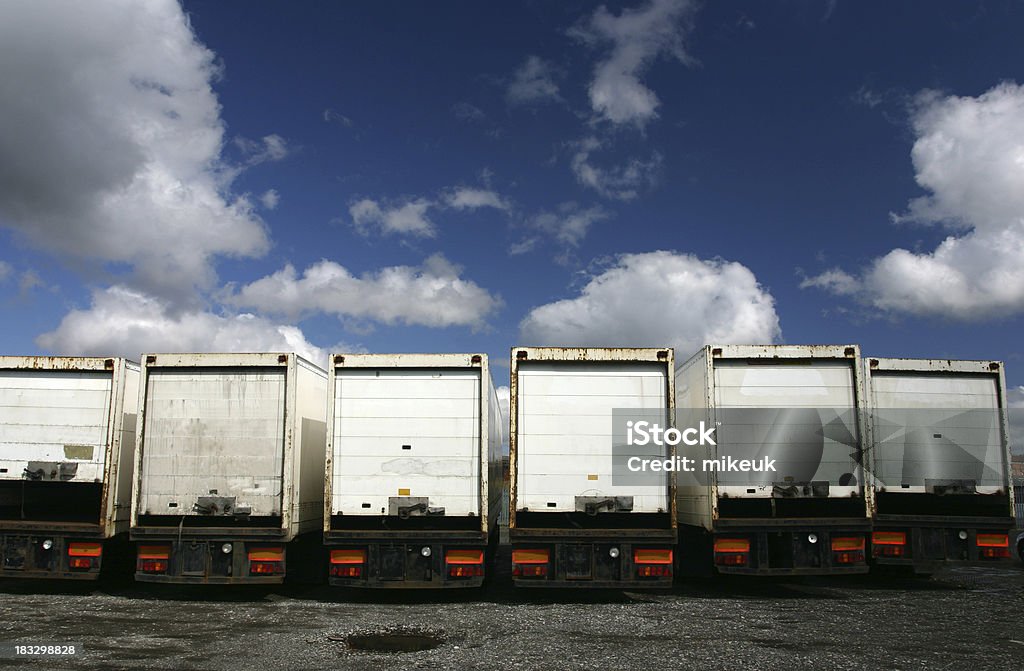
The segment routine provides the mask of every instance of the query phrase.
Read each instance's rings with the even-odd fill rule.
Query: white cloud
[[[655,151],[647,161],[634,158],[623,165],[609,168],[603,168],[594,164],[590,157],[592,153],[604,147],[604,142],[591,135],[575,144],[576,151],[571,162],[572,169],[579,183],[594,190],[604,197],[626,201],[634,199],[639,195],[640,190],[652,186],[656,180],[661,163],[661,155]]]
[[[684,49],[684,40],[691,27],[691,21],[698,4],[692,0],[651,0],[642,7],[625,9],[616,17],[603,6],[599,7],[585,25],[578,26],[570,31],[571,35],[591,45],[611,45],[610,54],[596,66],[588,92],[593,111],[601,118],[616,124],[631,124],[641,127],[657,116],[657,109],[660,103],[656,94],[641,81],[642,75],[658,57],[671,56],[685,63],[693,62]]]
[[[782,336],[772,296],[760,285],[752,272],[741,264],[718,259],[708,260],[668,251],[657,252],[621,255],[606,271],[591,278],[577,297],[553,302],[533,309],[520,323],[520,339],[523,344],[577,346],[674,346],[681,360],[706,343],[772,343]]]
[[[568,201],[559,205],[556,212],[543,211],[532,218],[528,223],[532,228],[545,234],[564,246],[577,247],[587,234],[591,225],[598,221],[604,220],[610,217],[609,212],[600,206],[593,206],[582,210],[576,202]]]
[[[252,352],[271,351],[294,352],[322,366],[326,364],[328,352],[310,343],[299,328],[291,325],[279,324],[251,314],[221,315],[202,310],[175,311],[166,301],[123,286],[115,286],[94,292],[89,309],[70,311],[54,331],[39,336],[36,341],[39,346],[51,351],[69,355],[124,355],[136,360],[143,352]]]
[[[1008,407],[1016,409],[1024,409],[1024,386],[1017,386],[1019,387],[1009,389],[1008,396]]]
[[[222,160],[224,125],[211,83],[218,75],[214,54],[197,40],[178,2],[167,0],[140,3],[124,0],[101,3],[30,2],[0,4],[0,223],[16,230],[30,245],[69,257],[126,264],[135,271],[135,282],[167,296],[192,297],[194,287],[211,287],[216,279],[212,264],[216,255],[246,257],[262,255],[270,245],[265,228],[247,199],[231,195],[230,184],[237,171]],[[273,135],[261,145],[272,155],[283,147]]]
[[[482,328],[487,317],[502,305],[501,299],[471,281],[460,277],[461,270],[439,254],[429,257],[420,267],[396,266],[357,276],[335,262],[323,260],[307,268],[300,277],[294,267],[289,265],[277,272],[242,287],[225,299],[229,303],[241,307],[252,307],[269,314],[283,314],[294,317],[323,312],[346,318],[364,319],[386,324],[420,325],[429,327],[468,326]]]
[[[4,281],[13,274],[13,266],[5,261],[0,260],[0,281]]]
[[[508,251],[508,254],[513,256],[523,254],[532,251],[540,241],[540,238],[535,236],[527,238],[515,243],[510,244]]]
[[[859,289],[859,283],[857,279],[848,273],[838,268],[834,268],[813,277],[803,279],[799,285],[801,289],[814,287],[829,291],[838,295],[854,295]]]
[[[820,286],[839,294],[855,293],[860,300],[883,311],[967,320],[1008,316],[1024,311],[1024,87],[1005,82],[977,97],[941,96],[931,91],[918,96],[911,118],[916,138],[912,154],[918,184],[930,193],[910,201],[906,214],[894,215],[894,221],[944,225],[953,231],[929,254],[896,249],[877,259],[855,280],[850,275],[837,285],[826,277],[835,270],[807,281],[807,286]]]
[[[549,63],[535,55],[531,55],[526,60],[515,72],[506,90],[506,100],[512,105],[527,105],[536,104],[547,101],[560,100],[558,85],[554,82],[554,71]]]
[[[264,208],[271,210],[276,209],[280,201],[280,194],[274,189],[269,189],[262,194],[259,199]]]
[[[243,155],[247,165],[252,166],[267,162],[280,161],[290,154],[290,150],[285,139],[275,133],[263,137],[261,141],[255,141],[240,137],[235,138],[234,142]]]
[[[323,118],[325,122],[335,122],[340,124],[345,127],[349,128],[353,127],[354,123],[350,118],[331,108],[326,108],[323,113]]]
[[[47,286],[35,269],[27,269],[19,276],[19,290],[23,295],[37,288]]]
[[[479,108],[467,102],[462,101],[454,104],[451,108],[452,114],[458,119],[464,121],[480,122],[486,119],[485,113]]]
[[[468,187],[458,187],[445,195],[445,201],[448,206],[458,210],[475,209],[488,207],[506,211],[510,209],[509,203],[493,190]]]
[[[366,234],[374,227],[384,235],[397,234],[431,238],[436,236],[437,232],[436,226],[426,216],[426,210],[434,204],[430,201],[422,198],[391,205],[386,203],[383,207],[377,201],[370,199],[362,199],[352,204],[348,210],[357,229]]]
[[[503,434],[507,434],[510,414],[510,388],[507,386],[500,386],[495,389],[495,393],[501,412],[501,419],[503,426]]]

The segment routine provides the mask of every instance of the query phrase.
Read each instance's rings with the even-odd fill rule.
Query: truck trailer
[[[336,354],[329,371],[328,415],[332,428],[328,432],[323,540],[329,551],[329,584],[340,586],[370,588],[443,588],[476,587],[482,585],[498,542],[497,521],[503,493],[502,455],[505,432],[486,354]]]
[[[0,356],[0,549],[2,578],[96,579],[102,570],[116,569],[117,557],[126,558],[135,440],[136,405],[138,400],[139,364],[119,358],[28,356]]]
[[[150,354],[143,357],[135,483],[133,491],[130,536],[136,551],[136,579],[144,582],[234,584],[282,582],[286,576],[312,577],[322,550],[319,534],[322,525],[327,373],[292,353],[212,354]]]
[[[688,447],[683,452],[698,465],[694,472],[676,474],[680,533],[680,571],[687,574],[704,574],[710,566],[719,573],[758,575],[819,575],[867,572],[866,542],[871,530],[870,488],[865,487],[863,439],[865,423],[857,409],[864,397],[859,349],[856,345],[825,346],[770,345],[706,345],[676,371],[677,425],[703,421],[715,427],[715,445]],[[732,467],[746,463],[747,469]]]
[[[1010,562],[1015,509],[1010,464],[1004,371],[1001,361],[983,361],[871,358],[866,360],[865,373],[870,408],[868,426],[875,508],[870,557],[876,566],[906,566],[919,573],[929,573],[942,564]]]
[[[673,478],[662,472],[639,482],[627,481],[619,467],[619,449],[624,448],[622,418],[634,413],[664,427],[670,426],[674,401],[672,348],[598,348],[516,347],[511,350],[510,425],[510,508],[509,535],[512,548],[512,580],[518,587],[608,587],[665,588],[673,583],[673,550],[677,540]],[[675,451],[666,447],[659,456],[670,457]]]

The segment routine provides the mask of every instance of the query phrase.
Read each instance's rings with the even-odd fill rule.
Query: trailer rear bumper
[[[983,565],[990,566],[1007,565],[1014,562],[1014,524],[1011,518],[987,519],[964,517],[929,518],[921,516],[890,515],[876,517],[869,544],[871,564],[878,567],[895,566],[909,568],[918,573],[931,573],[945,566]]]
[[[95,580],[99,578],[104,559],[105,539],[94,535],[75,535],[18,529],[14,531],[0,531],[0,579],[38,579]]]
[[[241,540],[225,535],[219,538],[185,536],[178,538],[147,537],[143,540],[135,539],[135,579],[141,582],[160,583],[229,585],[240,584],[280,584],[284,582],[287,569],[286,553],[288,544],[279,536],[265,539],[247,538]]]
[[[666,589],[672,586],[674,567],[674,551],[677,535],[674,529],[573,530],[561,529],[511,529],[510,534],[512,549],[512,577],[514,586],[530,588],[565,588]]]
[[[373,533],[346,531],[325,533],[324,542],[328,550],[328,583],[336,587],[382,589],[418,589],[475,588],[483,585],[496,548],[497,532],[490,534],[491,541],[483,533],[451,532],[418,532],[414,533],[388,532]]]
[[[866,519],[799,519],[764,520],[719,520],[718,529],[712,535],[712,561],[718,574],[774,576],[841,575],[866,573],[869,569],[866,559],[870,522]]]

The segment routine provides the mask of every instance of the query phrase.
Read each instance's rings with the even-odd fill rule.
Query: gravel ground
[[[763,582],[755,579],[719,579],[687,582],[670,592],[515,591],[501,575],[482,591],[404,594],[391,592],[352,593],[324,588],[182,590],[171,586],[141,586],[133,583],[47,586],[0,582],[0,642],[79,642],[86,649],[74,658],[0,661],[34,668],[117,669],[417,669],[679,669],[947,669],[1024,669],[1024,565],[1010,567],[953,569],[927,580],[872,577]],[[377,652],[354,649],[347,642],[353,635],[370,634],[363,642],[375,645],[379,634],[398,634],[406,644],[436,643],[433,649],[408,652]]]

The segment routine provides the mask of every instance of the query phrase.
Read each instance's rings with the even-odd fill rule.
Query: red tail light
[[[748,553],[729,553],[725,554],[715,554],[715,562],[717,565],[728,566],[746,566],[748,562]]]
[[[361,577],[362,573],[362,565],[354,565],[332,564],[330,568],[330,574],[332,577],[355,578]]]
[[[137,571],[144,573],[167,573],[169,566],[169,560],[171,552],[171,547],[164,545],[140,545],[137,550]]]
[[[248,555],[250,575],[280,575],[285,573],[284,562],[284,548],[280,546],[261,546],[249,548]]]
[[[637,566],[637,575],[642,578],[651,577],[670,577],[672,574],[672,569],[671,565],[663,564],[646,564]]]
[[[330,564],[329,575],[333,577],[346,578],[362,578],[363,570],[367,555],[366,549],[357,549],[347,548],[343,549],[330,550]]]
[[[340,549],[338,550],[331,550],[330,557],[330,564],[364,564],[366,560],[366,549]]]
[[[137,570],[144,573],[166,573],[169,565],[167,560],[139,560],[137,564]]]
[[[483,550],[477,549],[460,549],[458,550],[448,550],[445,555],[447,564],[482,564],[484,560],[484,554]]]
[[[644,578],[659,577],[667,577],[672,575],[672,568],[673,554],[671,549],[653,548],[634,549],[634,563],[636,567],[638,577]]]
[[[538,564],[516,564],[513,568],[512,575],[515,577],[545,577],[547,574],[548,565]]]
[[[899,531],[877,531],[872,533],[872,553],[874,557],[902,558],[905,554],[906,538],[906,533]]]
[[[67,553],[69,558],[68,561],[69,568],[75,570],[87,570],[93,568],[94,562],[98,561],[102,554],[102,544],[99,542],[86,542],[77,541],[69,543]]]
[[[445,560],[448,567],[448,576],[452,578],[458,578],[479,577],[484,575],[484,551],[480,549],[452,549],[445,552]]]
[[[865,561],[865,538],[860,536],[855,537],[834,537],[831,542],[831,547],[833,554],[833,559],[836,564],[850,564],[861,563]]]
[[[100,557],[102,554],[102,545],[98,542],[71,542],[68,547],[68,555],[74,557]]]
[[[747,566],[749,563],[750,543],[749,539],[743,538],[719,538],[714,540],[714,561],[716,565],[725,566]]]
[[[283,563],[279,562],[250,562],[250,574],[255,575],[275,575],[284,573]]]
[[[1010,557],[1008,534],[982,534],[978,533],[976,539],[976,543],[979,549],[979,557],[986,559],[1002,559]]]
[[[512,553],[513,568],[512,575],[515,577],[543,577],[547,575],[550,554],[548,549],[514,549]]]
[[[484,576],[484,567],[481,565],[462,564],[458,565],[449,565],[449,577],[456,578]]]

